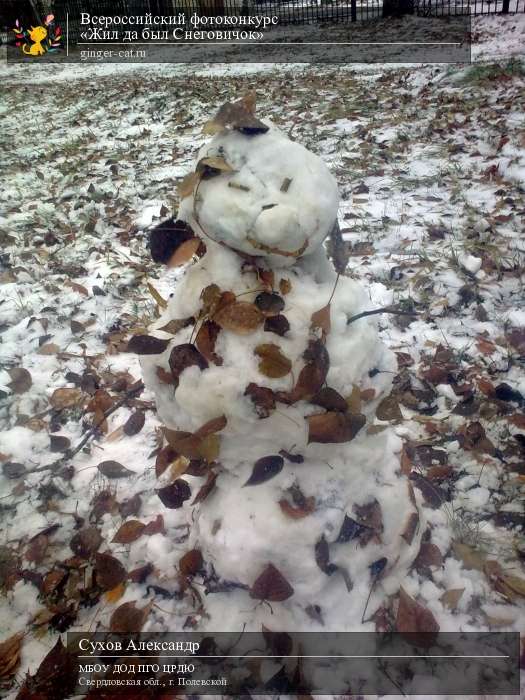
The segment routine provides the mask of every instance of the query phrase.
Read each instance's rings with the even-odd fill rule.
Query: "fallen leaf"
[[[308,443],[342,443],[351,441],[366,423],[366,417],[362,414],[353,415],[349,414],[343,414],[339,412],[326,412],[328,413],[311,415],[306,418],[308,425]]]
[[[355,539],[360,538],[371,530],[368,526],[358,522],[346,514],[345,516],[338,535],[335,541],[337,543],[346,543]]]
[[[328,387],[324,387],[314,394],[310,400],[312,404],[317,405],[329,411],[347,412],[348,408],[347,401],[335,389]],[[360,411],[356,411],[357,414]]]
[[[259,371],[266,376],[272,378],[279,378],[285,376],[290,372],[292,365],[291,361],[283,354],[278,346],[272,343],[262,344],[255,347],[254,352],[261,359],[258,366]]]
[[[331,311],[330,302],[328,304],[312,314],[311,317],[311,329],[320,329],[322,332],[323,339],[330,333],[331,327]]]
[[[31,539],[25,553],[27,561],[39,564],[44,560],[50,540],[46,534],[40,533]]]
[[[414,537],[419,527],[419,521],[420,523],[419,514],[415,512],[410,514],[403,532],[401,536],[407,543],[408,545],[412,544]]]
[[[465,588],[448,589],[440,598],[440,600],[443,604],[443,605],[452,610],[455,610],[465,590]]]
[[[185,576],[193,576],[203,567],[203,559],[201,551],[198,549],[192,549],[184,554],[179,561],[179,571]]]
[[[104,597],[106,602],[110,604],[114,604],[115,603],[122,598],[126,589],[126,586],[125,582],[121,582],[113,588],[105,592]]]
[[[291,654],[293,647],[293,639],[287,632],[273,632],[262,624],[262,633],[267,647],[272,653],[272,655],[277,656],[287,657]],[[303,696],[297,700],[306,700],[304,696]]]
[[[32,385],[32,378],[30,373],[27,369],[20,367],[15,367],[7,370],[12,380],[8,384],[13,393],[18,395],[26,393]]]
[[[131,414],[126,422],[123,426],[123,432],[128,436],[136,435],[141,431],[145,423],[145,415],[144,411],[138,410]]]
[[[195,339],[195,344],[200,353],[205,357],[207,361],[221,367],[224,359],[215,353],[215,346],[221,327],[215,322],[211,320],[206,320],[200,327]]]
[[[27,675],[17,695],[18,700],[42,700],[50,698],[61,700],[75,695],[75,691],[79,672],[78,659],[65,648],[59,636],[57,642],[44,658],[40,664],[34,676]]]
[[[234,172],[234,170],[223,157],[217,156],[210,156],[199,159],[196,168],[196,172],[204,178],[217,174]]]
[[[281,499],[278,503],[283,514],[292,519],[301,519],[306,517],[315,511],[315,497],[311,496],[312,497],[305,498],[303,503],[296,505],[291,504],[287,499]]]
[[[236,301],[218,309],[212,318],[218,325],[224,329],[242,335],[252,334],[263,322],[265,317],[255,304],[241,301],[241,302]]]
[[[208,474],[206,481],[200,489],[192,502],[192,505],[202,502],[208,497],[215,487],[215,483],[217,478],[217,474],[211,470]]]
[[[182,180],[177,184],[177,191],[181,199],[192,195],[195,188],[200,181],[201,178],[199,173],[195,172],[191,172],[184,176]]]
[[[22,463],[10,462],[5,462],[2,466],[2,472],[5,477],[11,479],[16,479],[20,478],[25,475],[27,471],[26,467]]]
[[[452,542],[452,548],[456,557],[462,561],[463,565],[466,569],[473,570],[483,571],[486,560],[486,555],[468,545],[458,542]]]
[[[242,99],[235,102],[225,102],[220,108],[214,118],[206,123],[203,128],[203,133],[207,135],[212,135],[220,132],[227,128],[232,128],[250,136],[265,133],[269,130],[269,127],[255,117],[252,112],[247,109],[247,105]]]
[[[386,421],[401,421],[403,418],[397,398],[392,394],[381,400],[376,409],[376,416],[379,420]]]
[[[107,478],[120,478],[130,476],[136,473],[126,468],[118,462],[112,460],[108,460],[98,464],[97,469]]]
[[[288,599],[293,595],[294,591],[292,587],[277,568],[273,564],[269,563],[255,581],[250,590],[250,597],[259,600],[265,600],[271,602],[281,602]]]
[[[435,641],[440,628],[431,611],[429,610],[409,596],[401,586],[399,593],[399,603],[396,618],[396,631],[402,634],[408,634],[407,639],[418,646],[427,647],[431,646]]]
[[[274,333],[282,337],[290,330],[290,325],[288,321],[284,315],[279,314],[274,316],[268,317],[265,320],[264,327],[264,331]]]
[[[317,541],[314,549],[315,555],[315,560],[317,565],[326,575],[330,576],[337,571],[337,566],[329,561],[330,558],[329,553],[329,546],[324,535]]]
[[[89,559],[99,548],[103,541],[102,536],[98,528],[92,526],[83,528],[74,535],[70,542],[70,548],[76,555],[84,559]]]
[[[157,534],[166,534],[163,515],[158,514],[155,519],[146,524],[144,529],[143,534],[147,536],[151,536]]]
[[[257,308],[262,312],[265,317],[269,317],[278,315],[284,309],[285,305],[284,299],[278,294],[274,292],[266,292],[266,291],[257,295],[254,302]]]
[[[167,266],[170,268],[178,267],[192,260],[197,254],[202,245],[201,238],[195,237],[184,242],[179,246],[167,262]]]
[[[128,544],[138,539],[144,532],[146,525],[138,520],[129,520],[122,524],[116,533],[112,540],[112,542],[123,544]]]
[[[316,393],[320,391],[326,379],[330,364],[328,353],[323,343],[319,340],[314,340],[309,342],[308,346],[303,354],[303,358],[306,362],[300,373],[296,384],[294,388],[291,392],[279,392],[278,399],[286,403],[293,403],[303,399],[308,400],[312,398]]]
[[[428,542],[422,542],[419,552],[414,562],[414,565],[418,572],[426,575],[430,566],[435,566],[440,567],[443,563],[443,557],[440,550],[435,544]]]
[[[60,348],[57,344],[53,343],[46,343],[39,348],[37,352],[40,355],[48,356],[57,354],[60,352]]]
[[[274,410],[276,406],[275,400],[275,393],[271,389],[260,386],[252,382],[247,387],[244,393],[245,396],[249,396],[255,407],[255,410],[259,418],[265,418],[269,416],[270,412]]]
[[[124,566],[114,557],[107,553],[97,553],[95,559],[94,573],[97,585],[104,591],[110,591],[120,584],[125,581],[127,575]]]
[[[166,324],[158,329],[159,330],[172,335],[176,335],[179,331],[196,322],[194,317],[188,317],[183,319],[172,319]]]
[[[109,628],[111,633],[125,635],[134,635],[140,633],[152,606],[150,603],[143,608],[137,608],[134,601],[129,601],[119,606],[113,613],[110,619]]]
[[[178,479],[171,484],[158,490],[157,489],[157,494],[162,502],[167,508],[172,509],[180,508],[184,503],[187,500],[191,497],[191,490],[187,482],[182,479]]]
[[[61,410],[74,407],[80,404],[84,398],[81,390],[77,388],[59,388],[54,391],[50,398],[50,403],[54,409]]]
[[[250,486],[262,484],[277,475],[282,469],[284,465],[284,461],[282,457],[278,455],[271,455],[258,459],[255,463],[251,474],[249,478],[245,483],[244,486]]]
[[[163,353],[171,342],[169,339],[160,339],[153,336],[145,335],[135,335],[128,341],[127,351],[141,355],[155,355]]]
[[[16,672],[20,663],[20,656],[22,641],[24,637],[24,632],[20,632],[13,635],[0,644],[0,679],[4,680],[13,676]]]
[[[201,370],[208,368],[208,362],[204,356],[199,352],[195,345],[189,343],[185,343],[176,346],[172,349],[169,360],[169,364],[174,380],[176,386],[178,386],[179,378],[183,371],[189,367],[196,366]]]

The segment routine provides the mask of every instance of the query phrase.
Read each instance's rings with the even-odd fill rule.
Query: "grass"
[[[501,79],[503,77],[525,77],[525,64],[521,59],[513,57],[505,63],[483,64],[475,65],[469,70],[461,81],[463,84],[468,83],[479,83]]]

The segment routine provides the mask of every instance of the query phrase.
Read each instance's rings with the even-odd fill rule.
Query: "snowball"
[[[203,179],[196,190],[197,197],[190,196],[183,199],[179,212],[179,218],[187,220],[197,233],[225,243],[236,250],[252,255],[267,257],[272,264],[291,265],[299,255],[309,254],[318,247],[330,232],[336,220],[339,198],[336,181],[322,160],[299,144],[291,141],[273,125],[267,133],[250,136],[234,131],[221,132],[199,152],[198,158],[217,157],[224,159],[234,171]]]

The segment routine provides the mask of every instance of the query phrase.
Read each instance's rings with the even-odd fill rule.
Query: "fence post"
[[[351,0],[351,21],[356,23],[357,19],[357,0]]]
[[[508,14],[509,10],[510,0],[503,0],[503,4],[501,12],[503,14]]]

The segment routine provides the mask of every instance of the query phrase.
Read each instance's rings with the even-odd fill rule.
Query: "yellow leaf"
[[[201,158],[197,164],[196,172],[200,173],[204,172],[207,168],[209,168],[223,172],[234,172],[233,168],[228,164],[224,158],[215,156],[210,157]]]
[[[105,596],[107,603],[114,603],[118,601],[123,595],[125,591],[126,586],[125,582],[121,582],[114,588],[106,592]]]
[[[259,365],[259,371],[266,376],[272,378],[279,378],[284,376],[290,372],[292,365],[291,361],[284,355],[276,344],[272,343],[258,345],[254,350],[255,354],[261,358]]]

